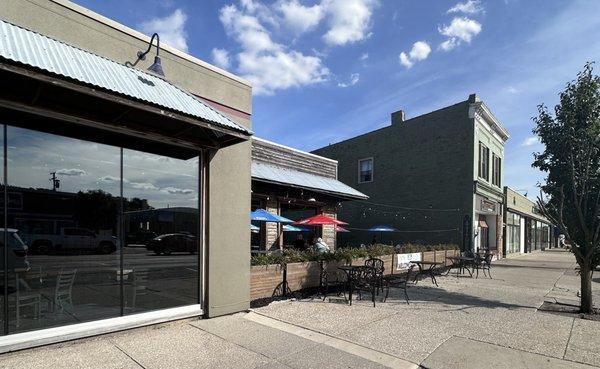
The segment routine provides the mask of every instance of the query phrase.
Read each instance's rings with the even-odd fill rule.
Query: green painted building
[[[338,161],[338,179],[369,196],[369,200],[344,203],[338,211],[339,218],[350,223],[352,232],[339,236],[339,244],[355,245],[377,241],[396,243],[413,242],[430,244],[435,243],[457,243],[464,249],[487,249],[501,255],[502,235],[502,221],[504,144],[509,137],[508,132],[483,101],[473,93],[467,100],[408,120],[402,110],[392,113],[389,126],[318,149],[313,152]],[[376,225],[386,225],[396,228],[399,232],[379,233],[367,231]]]

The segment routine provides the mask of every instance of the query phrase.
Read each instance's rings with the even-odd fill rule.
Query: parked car
[[[174,233],[170,234],[164,234],[154,238],[146,245],[146,249],[153,252],[158,255],[162,254],[169,255],[173,252],[188,252],[192,254],[196,253],[198,247],[197,243],[197,239],[194,235],[187,233]]]
[[[149,231],[141,230],[139,231],[127,234],[127,245],[145,245],[153,239],[157,237],[159,235],[153,231]]]
[[[19,236],[17,229],[8,229],[0,228],[0,260],[4,259],[5,248],[3,248],[5,233],[8,233],[8,251],[7,264],[9,271],[20,270],[28,270],[30,266],[27,259],[28,247]],[[1,266],[4,263],[0,263]]]
[[[33,234],[23,235],[30,246],[33,253],[45,254],[54,251],[89,251],[98,252],[104,254],[109,254],[116,251],[116,237],[112,236],[99,235],[88,229],[75,227],[66,227],[61,229],[59,234]]]

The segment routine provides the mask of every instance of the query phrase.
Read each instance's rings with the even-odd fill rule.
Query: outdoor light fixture
[[[311,202],[316,202],[316,199],[313,197],[311,197],[306,201]]]
[[[160,39],[158,33],[154,33],[151,38],[146,52],[138,51],[137,55],[138,59],[133,64],[134,67],[140,60],[145,60],[146,56],[151,50],[154,39],[156,38],[156,44],[157,50],[155,58],[154,56],[154,61],[152,65],[147,69],[150,71],[160,76],[164,77],[165,75],[162,67],[161,60],[159,56],[160,46]]]

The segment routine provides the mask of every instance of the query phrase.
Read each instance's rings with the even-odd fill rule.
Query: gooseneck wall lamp
[[[137,55],[137,59],[135,63],[131,64],[131,66],[135,66],[140,60],[145,60],[147,55],[150,51],[152,47],[154,39],[156,38],[156,47],[157,49],[153,64],[148,68],[148,70],[160,76],[164,77],[165,75],[162,67],[161,60],[159,55],[160,49],[160,39],[158,33],[154,33],[151,38],[148,47],[145,52],[138,51]]]

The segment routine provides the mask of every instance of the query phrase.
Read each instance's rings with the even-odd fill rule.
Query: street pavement
[[[87,339],[7,354],[0,356],[0,368],[361,368],[512,368],[583,368],[600,367],[600,322],[538,311],[538,307],[545,301],[577,303],[578,280],[572,255],[561,251],[546,251],[495,262],[492,269],[493,279],[448,276],[438,278],[439,288],[426,279],[409,288],[410,305],[395,291],[385,304],[378,301],[375,308],[369,301],[355,301],[351,307],[334,296],[324,301],[316,298],[275,302],[247,313],[206,320],[188,320],[148,327]],[[594,277],[595,300],[600,302],[600,278]]]

